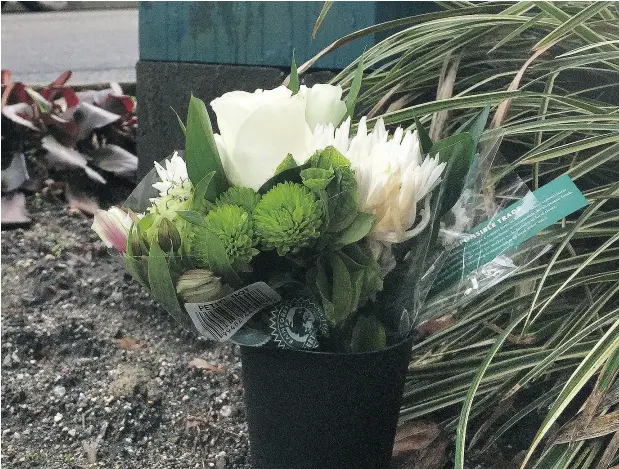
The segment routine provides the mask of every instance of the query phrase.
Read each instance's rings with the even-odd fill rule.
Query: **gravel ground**
[[[28,228],[2,232],[2,349],[2,466],[8,468],[79,468],[94,467],[117,468],[248,468],[248,440],[242,398],[239,355],[236,347],[203,341],[177,327],[164,310],[153,302],[146,291],[124,274],[121,259],[111,255],[90,229],[91,219],[71,215],[63,202],[30,198],[27,204],[35,222]]]

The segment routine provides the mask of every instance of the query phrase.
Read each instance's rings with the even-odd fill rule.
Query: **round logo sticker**
[[[327,322],[321,309],[309,300],[304,298],[297,298],[280,303],[272,310],[270,320],[270,326],[272,330],[272,334],[279,348],[298,348],[313,349],[319,347],[318,338],[320,334],[327,332],[328,328]]]

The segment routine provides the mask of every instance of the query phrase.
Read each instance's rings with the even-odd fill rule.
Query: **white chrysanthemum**
[[[152,186],[160,192],[161,198],[169,194],[171,188],[178,186],[183,187],[189,180],[185,161],[179,156],[175,151],[171,159],[165,161],[165,168],[155,161],[155,168],[161,180]]]
[[[445,166],[437,156],[431,157],[422,155],[416,132],[405,132],[399,126],[391,137],[386,129],[383,120],[379,119],[371,133],[367,131],[366,117],[362,117],[355,137],[349,140],[350,119],[346,120],[339,128],[335,129],[330,125],[318,125],[314,132],[314,146],[317,150],[332,145],[350,160],[357,179],[361,210],[376,215],[377,220],[370,237],[386,246],[408,240],[422,231],[429,221],[430,192],[440,183],[440,178]],[[418,214],[418,205],[424,203],[420,221],[415,225]]]

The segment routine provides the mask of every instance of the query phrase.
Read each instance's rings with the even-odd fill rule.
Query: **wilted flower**
[[[114,206],[107,210],[100,210],[95,214],[93,223],[91,227],[100,237],[107,247],[113,247],[122,253],[126,252],[128,234],[133,223],[133,219],[130,215],[119,208]]]
[[[202,269],[195,269],[184,272],[179,279],[176,288],[177,292],[185,302],[194,303],[200,303],[209,301],[213,301],[220,298],[224,290],[220,278],[215,276],[211,271]]]
[[[257,90],[253,93],[238,91],[229,92],[212,101],[211,105],[216,115],[221,135],[215,134],[215,139],[227,178],[233,184],[258,190],[262,184],[272,177],[277,167],[287,155],[291,154],[298,163],[304,163],[313,153],[312,140],[312,130],[319,124],[330,123],[336,125],[340,122],[346,111],[346,106],[341,100],[342,90],[340,86],[324,85],[316,85],[311,88],[302,87],[296,95],[283,86],[270,90]]]
[[[286,182],[277,185],[264,195],[256,207],[254,214],[255,228],[260,241],[266,249],[276,249],[281,257],[289,252],[295,253],[303,247],[309,246],[320,234],[319,229],[322,224],[323,211],[321,206],[312,192],[302,185],[290,182]]]

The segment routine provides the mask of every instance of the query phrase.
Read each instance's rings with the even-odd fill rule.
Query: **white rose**
[[[306,120],[313,132],[317,125],[330,123],[336,126],[341,122],[347,111],[345,103],[341,100],[342,94],[342,89],[339,85],[335,86],[326,84],[317,84],[310,88],[303,85],[300,88],[299,93],[306,98]]]
[[[312,130],[318,122],[323,123],[330,122],[328,117],[337,118],[332,124],[338,124],[345,112],[345,104],[340,101],[341,107],[336,102],[341,96],[341,88],[328,85],[316,85],[310,89],[303,87],[303,91],[294,96],[288,88],[281,86],[272,90],[257,90],[253,93],[238,91],[229,92],[212,101],[211,105],[216,115],[220,134],[215,134],[215,139],[227,178],[232,184],[257,189],[274,175],[276,168],[288,154],[292,154],[298,164],[304,163],[314,150]]]

